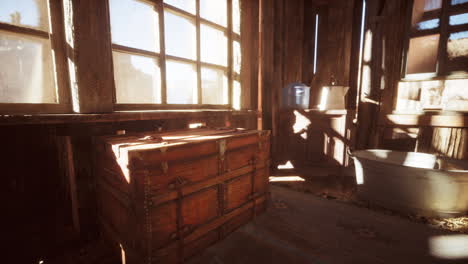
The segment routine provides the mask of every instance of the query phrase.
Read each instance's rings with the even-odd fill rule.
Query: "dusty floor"
[[[270,179],[271,183],[275,185],[287,187],[295,190],[320,196],[326,198],[352,202],[357,201],[356,194],[356,188],[354,172],[353,168],[327,167],[307,167],[300,169],[285,169],[272,171]]]
[[[393,263],[468,263],[468,235],[432,228],[428,225],[412,221],[404,218],[357,206],[346,202],[319,197],[287,188],[272,185],[272,197],[271,204],[266,212],[232,234],[225,240],[207,249],[200,255],[191,260],[191,264],[283,263],[338,264],[355,263],[364,264]]]

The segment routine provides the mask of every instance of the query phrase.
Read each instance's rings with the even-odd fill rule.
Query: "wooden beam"
[[[241,103],[242,109],[256,109],[258,102],[258,77],[259,45],[259,0],[247,1],[240,1],[241,17],[241,31],[242,37],[240,38],[235,32],[233,38],[241,43],[241,69],[240,78],[242,81]],[[234,79],[237,79],[236,74],[234,74]]]
[[[65,0],[66,4],[72,6],[67,11],[66,18],[69,22],[66,24],[68,33],[67,37],[71,42],[70,50],[68,56],[73,65],[70,69],[76,77],[72,93],[74,111],[80,113],[92,113],[113,112],[113,105],[114,83],[113,79],[112,54],[110,23],[108,1],[82,0]]]
[[[302,79],[304,83],[310,86],[312,82],[314,75],[314,57],[315,43],[316,13],[316,9],[311,1],[304,1],[304,10],[303,14],[304,18],[303,36],[303,49],[302,72]]]
[[[358,90],[360,68],[359,70],[360,62],[360,58],[361,52],[360,48],[361,42],[361,31],[363,11],[363,0],[355,0],[354,3],[352,23],[352,32],[351,51],[349,73],[349,84],[350,88],[347,95],[346,109],[356,109],[357,96]]]

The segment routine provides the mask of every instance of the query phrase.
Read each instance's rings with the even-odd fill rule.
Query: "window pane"
[[[468,0],[451,0],[451,4],[454,5],[468,3]]]
[[[160,74],[160,70],[157,59],[113,51],[114,74],[116,90],[116,99],[117,103],[161,103]]]
[[[196,12],[196,1],[194,0],[164,0],[164,3],[166,3],[173,6],[188,12],[192,14],[195,14]]]
[[[461,71],[468,72],[468,31],[464,31],[450,34],[448,43],[447,44],[447,51],[449,60],[447,66],[449,71]]]
[[[202,68],[201,72],[202,82],[202,104],[228,104],[228,82],[227,77],[225,71],[217,69],[206,68]]]
[[[452,25],[458,25],[467,24],[468,22],[468,13],[463,13],[465,14],[454,15],[450,16],[449,24]]]
[[[201,17],[223,26],[227,26],[227,1],[225,0],[200,0],[200,15]]]
[[[237,110],[240,110],[241,108],[241,83],[238,81],[234,80],[233,83],[233,103],[232,107]]]
[[[167,60],[166,64],[167,78],[167,102],[170,104],[197,104],[197,97],[198,93],[197,88],[197,73],[195,64],[192,64],[168,60]]]
[[[171,12],[165,11],[165,37],[166,53],[170,55],[196,60],[196,28],[194,22],[184,17],[175,14]]]
[[[415,25],[422,21],[423,14],[430,11],[439,10],[441,9],[442,1],[443,0],[414,0],[412,18],[412,27],[417,26]]]
[[[419,22],[416,26],[416,29],[421,30],[434,29],[439,27],[439,19],[431,19],[433,20],[428,20]]]
[[[233,57],[234,55],[233,62],[233,69],[235,73],[240,74],[241,68],[242,57],[241,56],[241,47],[239,42],[238,41],[234,41],[233,44]]]
[[[218,30],[203,24],[201,26],[201,60],[204,62],[227,66],[227,38],[223,31]]]
[[[240,9],[240,5],[239,0],[234,0],[232,1],[233,19],[233,31],[236,33],[240,34],[240,22],[241,18]]]
[[[47,0],[0,0],[0,22],[3,22],[19,26],[23,26],[38,29],[45,31],[49,31],[49,22],[48,5]]]
[[[432,73],[436,72],[437,68],[437,60],[439,40],[440,35],[438,34],[420,37],[412,38],[410,41],[407,59],[407,74],[422,73]]]
[[[136,0],[110,0],[110,14],[111,24],[112,42],[121,45],[155,52],[159,52],[159,25],[158,14],[154,9],[152,5]]]
[[[39,38],[22,36],[22,35],[0,31],[0,71],[0,103],[57,103],[57,95],[55,83],[53,62],[52,58],[50,41]]]

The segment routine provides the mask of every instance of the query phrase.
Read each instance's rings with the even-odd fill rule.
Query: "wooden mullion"
[[[65,31],[62,1],[50,1],[49,5],[51,16],[51,45],[54,52],[54,64],[55,70],[54,74],[56,79],[58,99],[58,104],[64,105],[66,112],[72,112],[70,87],[68,65],[65,45],[66,41],[65,36]]]
[[[162,105],[168,104],[167,103],[167,78],[166,59],[165,36],[165,22],[164,15],[163,0],[156,0],[156,7],[158,11],[159,15],[159,25],[160,57],[159,62],[161,78],[161,101]]]
[[[449,11],[450,15],[455,15],[459,14],[468,13],[468,3],[463,3],[465,4],[454,5],[456,6],[450,6],[450,10]]]
[[[450,7],[450,0],[443,0],[442,9],[442,11],[440,23],[440,34],[439,43],[438,62],[438,66],[437,73],[440,77],[440,75],[445,75],[447,71],[446,61],[447,59],[447,52],[448,30],[449,16],[448,12]]]
[[[435,10],[429,11],[428,12],[424,12],[421,19],[421,22],[427,20],[435,19],[439,18],[441,14],[441,10],[439,9]]]
[[[227,28],[223,26],[206,19],[200,17],[200,21],[204,24],[208,25],[217,29],[221,31],[226,32],[228,29]]]
[[[463,24],[461,25],[449,26],[448,29],[448,33],[451,33],[463,31],[467,31],[468,29],[468,24]]]
[[[166,53],[165,58],[166,56],[166,60],[172,60],[182,62],[194,64],[198,63],[197,62],[195,59],[195,61],[190,59],[185,58],[171,55],[167,55]]]
[[[197,15],[195,13],[195,15],[191,13],[181,9],[165,3],[162,3],[164,9],[172,13],[176,13],[177,14],[185,17],[191,19],[196,19]],[[157,0],[159,1],[161,0]],[[198,1],[200,0],[196,0]]]
[[[118,51],[143,56],[155,58],[157,58],[161,55],[159,53],[148,51],[130,47],[120,45],[116,44],[112,44],[112,49]]]
[[[232,109],[233,105],[233,52],[233,39],[232,10],[233,10],[232,5],[232,0],[227,0],[227,25],[228,31],[227,35],[228,37],[228,104]]]
[[[197,100],[198,104],[202,104],[202,88],[201,67],[201,29],[200,8],[200,0],[196,0],[196,47],[197,59],[196,63],[197,77]]]
[[[10,24],[6,23],[0,22],[0,30],[8,31],[11,32],[15,33],[26,34],[31,36],[38,37],[46,39],[49,39],[50,35],[49,33],[44,31],[31,28],[23,27]],[[52,17],[56,16],[52,13]]]
[[[438,28],[434,29],[424,30],[416,30],[412,29],[411,32],[410,37],[417,37],[430,35],[437,34],[440,32],[440,29]]]
[[[224,66],[210,63],[204,62],[200,62],[201,66],[214,68],[226,71],[226,73],[229,69],[229,67]]]

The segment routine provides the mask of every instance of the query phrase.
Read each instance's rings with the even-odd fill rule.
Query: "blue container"
[[[310,88],[304,84],[300,83],[292,83],[283,88],[282,94],[282,108],[290,108],[307,109],[309,108]]]

